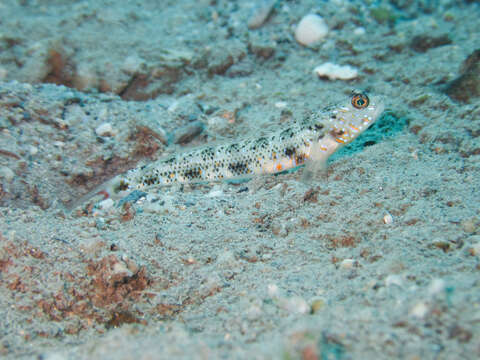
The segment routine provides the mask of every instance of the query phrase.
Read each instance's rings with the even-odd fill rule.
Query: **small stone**
[[[269,284],[267,287],[268,296],[271,298],[276,298],[280,296],[280,291],[277,285],[275,284]]]
[[[230,40],[229,42],[221,43],[217,46],[213,47],[206,52],[206,60],[208,69],[207,72],[209,77],[216,75],[224,75],[228,71],[230,67],[237,63],[247,55],[247,49],[244,43],[238,41]]]
[[[445,91],[448,96],[454,100],[466,103],[470,102],[471,98],[480,97],[480,49],[477,49],[469,55],[462,65],[460,71],[460,76],[455,79],[447,85]]]
[[[268,261],[272,259],[273,255],[270,253],[265,253],[267,254],[262,254],[262,261]]]
[[[271,14],[273,10],[275,4],[277,0],[261,0],[259,4],[255,6],[249,19],[247,24],[249,29],[256,29],[261,27],[267,20]]]
[[[38,152],[38,148],[32,145],[31,144],[28,148],[28,150],[31,156],[33,156],[37,154]]]
[[[355,263],[355,260],[353,259],[344,259],[340,264],[340,268],[345,269],[352,269]]]
[[[93,66],[89,63],[81,63],[78,64],[75,76],[73,80],[73,84],[76,89],[80,90],[84,90],[97,88],[99,84],[99,80],[98,75],[95,70],[90,67]]]
[[[388,23],[392,24],[396,21],[396,17],[394,13],[389,9],[381,6],[382,7],[375,7],[371,8],[370,13],[370,14],[379,24]]]
[[[231,78],[246,77],[250,75],[254,72],[255,68],[255,63],[249,59],[244,59],[244,60],[234,64],[229,68],[225,74],[227,77]]]
[[[275,53],[275,46],[267,43],[251,43],[248,48],[257,58],[264,60],[267,60],[272,57]]]
[[[410,46],[414,51],[418,52],[423,53],[429,50],[429,49],[450,44],[452,43],[451,39],[449,38],[447,34],[442,34],[444,35],[436,36],[423,35],[415,36],[412,40]]]
[[[393,216],[391,214],[387,213],[383,218],[383,222],[388,225],[393,223]]]
[[[228,127],[228,121],[224,117],[218,116],[211,116],[213,117],[209,117],[207,121],[208,127],[212,129],[222,129]]]
[[[350,80],[356,78],[358,75],[358,70],[348,65],[342,66],[328,62],[318,66],[314,69],[314,73],[315,73],[321,78],[325,78],[331,80]]]
[[[203,123],[199,121],[195,121],[187,126],[182,128],[175,132],[175,138],[174,142],[177,144],[185,144],[190,142],[196,137],[202,133],[204,129],[204,125]]]
[[[425,317],[428,312],[428,307],[426,303],[422,301],[421,301],[414,305],[410,311],[410,315],[417,318],[422,319]]]
[[[128,270],[135,274],[140,270],[138,265],[134,261],[130,259],[127,255],[123,254],[122,256],[122,260],[125,264],[126,265]]]
[[[132,75],[141,72],[142,65],[143,67],[145,63],[145,61],[137,55],[132,55],[130,56],[129,56],[125,59],[121,69],[127,74]]]
[[[95,134],[96,132],[97,136],[113,136],[113,129],[111,124],[109,123],[103,123],[95,129]]]
[[[104,200],[99,202],[98,204],[98,208],[103,210],[107,210],[113,207],[114,201],[110,198],[108,198]]]
[[[308,14],[302,18],[297,27],[295,31],[295,39],[301,44],[306,46],[310,46],[315,44],[325,38],[328,33],[328,27],[326,23],[323,18],[315,14]]]
[[[445,280],[437,278],[432,281],[428,288],[428,292],[430,296],[436,296],[444,293],[446,288]]]
[[[124,262],[120,262],[120,261],[113,264],[112,273],[113,274],[126,274],[126,276],[131,276],[133,275]]]
[[[475,256],[480,256],[480,242],[477,242],[472,245],[469,250],[470,255]]]
[[[13,171],[9,168],[5,166],[1,166],[3,167],[0,167],[0,178],[4,178],[8,183],[11,183],[13,180],[15,175]]]
[[[474,234],[480,227],[480,220],[476,218],[471,218],[461,222],[461,226],[464,232],[468,233]]]
[[[312,301],[311,309],[314,314],[319,312],[319,311],[325,307],[325,301],[321,299],[314,299],[316,300]]]
[[[358,28],[355,28],[353,33],[355,34],[353,35],[361,36],[365,34],[366,32],[365,28],[361,27],[356,27]]]
[[[205,196],[209,198],[218,197],[224,195],[223,190],[219,187],[213,187],[210,192]]]

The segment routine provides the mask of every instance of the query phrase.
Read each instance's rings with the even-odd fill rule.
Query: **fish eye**
[[[369,99],[367,95],[363,93],[358,93],[352,95],[351,103],[353,107],[354,107],[357,109],[362,109],[366,108],[369,104]]]

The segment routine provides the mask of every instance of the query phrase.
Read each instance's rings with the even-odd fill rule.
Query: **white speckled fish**
[[[143,190],[153,187],[184,183],[194,183],[249,178],[256,175],[276,173],[306,164],[308,174],[323,166],[330,155],[346,144],[350,143],[378,119],[383,110],[383,103],[379,97],[369,97],[364,93],[354,92],[346,102],[337,106],[330,107],[310,118],[294,124],[270,135],[217,146],[209,146],[198,148],[171,156],[132,170],[114,178],[102,186],[102,190],[110,194],[138,189]]]

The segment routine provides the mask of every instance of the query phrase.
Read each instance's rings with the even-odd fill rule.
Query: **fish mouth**
[[[384,98],[383,96],[376,95],[370,97],[370,106],[374,106],[373,117],[376,119],[374,120],[378,119],[385,109],[385,105]]]

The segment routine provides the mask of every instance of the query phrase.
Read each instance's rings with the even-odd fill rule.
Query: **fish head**
[[[333,108],[330,112],[328,122],[330,129],[329,133],[334,138],[337,143],[344,145],[351,143],[355,139],[378,119],[384,110],[384,104],[381,96],[369,96],[363,92],[353,92],[348,102],[339,106]]]

